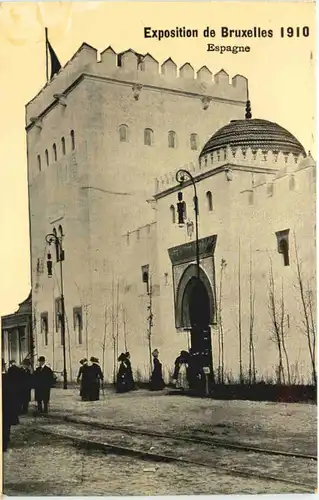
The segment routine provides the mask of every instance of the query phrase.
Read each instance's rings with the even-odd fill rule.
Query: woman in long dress
[[[158,358],[159,356],[159,352],[156,348],[152,353],[153,359],[153,369],[150,381],[150,390],[153,391],[159,391],[164,389],[165,385],[165,383],[162,376],[162,365]]]
[[[189,373],[188,375],[190,357],[188,352],[186,351],[181,351],[180,355],[178,359],[178,373],[176,373],[177,377],[176,384],[176,388],[180,389],[180,390],[184,391],[189,389],[189,381],[188,383]]]
[[[118,361],[120,364],[117,375],[116,386],[116,392],[121,393],[127,392],[129,390],[128,385],[128,372],[126,362],[126,357],[124,353],[121,353],[120,357],[119,355]]]

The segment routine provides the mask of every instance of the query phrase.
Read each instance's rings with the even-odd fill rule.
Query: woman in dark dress
[[[88,401],[89,397],[89,370],[88,359],[84,358],[80,360],[80,362],[81,366],[79,370],[77,379],[77,383],[80,383],[80,394],[82,401]]]
[[[159,391],[164,389],[165,385],[162,375],[162,365],[158,358],[159,354],[159,350],[155,349],[152,354],[153,358],[153,369],[150,381],[150,390],[153,391]]]
[[[125,353],[125,359],[126,357],[125,363],[127,371],[127,379],[128,391],[136,389],[135,382],[134,382],[132,370],[130,358],[130,353],[128,352]]]
[[[103,383],[103,373],[99,364],[98,358],[92,357],[90,359],[91,364],[88,368],[87,372],[88,380],[88,397],[89,401],[98,401],[100,398],[100,393],[101,383]]]
[[[118,361],[120,364],[117,375],[116,388],[116,392],[119,393],[129,392],[128,381],[129,377],[127,365],[126,363],[127,359],[125,354],[123,353],[122,352],[118,359]]]

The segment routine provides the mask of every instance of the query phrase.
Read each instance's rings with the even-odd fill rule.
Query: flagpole
[[[45,41],[46,59],[46,76],[47,82],[49,81],[48,66],[48,30],[49,29],[45,28]]]

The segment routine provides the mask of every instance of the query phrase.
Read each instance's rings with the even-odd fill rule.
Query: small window
[[[147,294],[149,291],[149,265],[145,265],[141,267],[142,273],[142,282],[146,284],[146,288]]]
[[[66,150],[65,139],[66,138],[62,137],[61,140],[62,154],[64,155],[66,154]]]
[[[83,343],[83,327],[82,312],[82,308],[80,307],[75,307],[73,310],[73,314],[74,330],[76,334],[76,338],[79,345]]]
[[[176,222],[176,211],[174,205],[171,205],[170,207],[171,217],[172,223],[175,224]]]
[[[54,160],[56,163],[57,159],[57,148],[55,142],[53,145],[53,154]]]
[[[119,134],[120,142],[128,142],[128,126],[124,124],[121,124],[119,128]]]
[[[41,157],[42,156],[38,155],[37,156],[38,170],[41,171]]]
[[[63,344],[62,333],[62,300],[61,298],[57,298],[56,300],[55,298],[55,326],[57,334],[59,331],[61,334],[61,345]]]
[[[212,211],[213,210],[213,206],[212,193],[209,191],[207,191],[206,194],[207,205],[208,211]]]
[[[276,232],[277,242],[277,247],[278,253],[282,254],[283,258],[284,266],[289,266],[289,229],[288,229]]]
[[[151,146],[153,143],[153,130],[146,128],[144,131],[144,145]]]
[[[184,221],[186,220],[187,216],[187,210],[185,201],[182,202],[183,207]]]
[[[190,144],[191,150],[197,150],[198,148],[198,135],[194,133],[190,135]]]
[[[42,335],[43,333],[43,337],[44,345],[47,346],[48,344],[48,314],[46,311],[45,313],[41,313],[41,324],[40,326],[41,330]]]
[[[75,148],[75,135],[74,130],[71,130],[70,134],[71,140],[71,147],[73,151]]]
[[[45,153],[46,165],[49,166],[49,155],[48,150],[45,150]]]
[[[295,189],[295,177],[293,176],[292,175],[289,179],[289,190],[294,191]]]
[[[176,148],[177,146],[177,140],[176,133],[173,131],[169,131],[168,136],[168,147],[171,148]]]

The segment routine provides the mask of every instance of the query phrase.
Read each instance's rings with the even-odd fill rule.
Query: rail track
[[[317,485],[316,481],[317,467],[315,456],[282,451],[265,449],[213,439],[205,439],[186,437],[117,425],[83,421],[77,418],[52,414],[45,419],[36,420],[35,429],[42,433],[70,440],[74,443],[87,449],[94,449],[114,454],[138,457],[148,461],[159,462],[178,462],[189,465],[205,467],[216,473],[258,479],[264,481],[282,483],[284,491],[288,492],[289,485],[300,492],[314,492]]]

